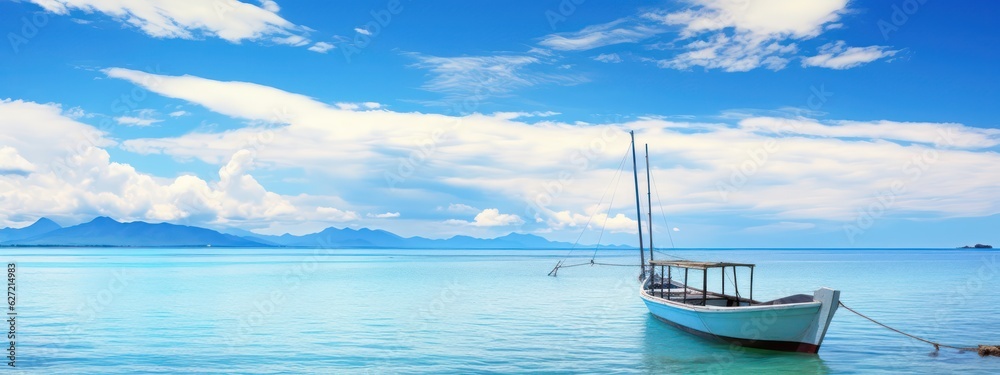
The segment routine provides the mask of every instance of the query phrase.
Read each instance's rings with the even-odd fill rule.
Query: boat
[[[633,171],[634,176],[641,271],[640,297],[655,318],[688,333],[710,339],[719,340],[743,347],[790,352],[818,353],[831,321],[839,305],[840,291],[822,287],[810,294],[798,294],[764,302],[753,299],[753,272],[756,266],[748,263],[694,261],[683,259],[653,259],[651,197],[648,192],[650,176],[648,150],[646,145],[647,201],[649,205],[649,249],[647,261],[644,247],[634,132],[631,132]],[[741,294],[737,277],[741,268],[749,277],[749,288],[744,285],[745,297]],[[722,281],[718,291],[708,290],[710,273]],[[726,285],[731,276],[732,293],[726,294]]]

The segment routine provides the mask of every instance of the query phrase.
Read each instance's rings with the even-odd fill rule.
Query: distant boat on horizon
[[[688,333],[711,339],[720,340],[745,347],[791,352],[818,353],[832,318],[839,305],[840,291],[821,287],[811,295],[798,294],[766,302],[753,300],[753,276],[754,264],[743,263],[653,259],[651,212],[651,196],[647,195],[649,206],[649,258],[647,262],[643,245],[641,216],[634,133],[631,141],[641,268],[641,281],[640,296],[651,314],[659,320]],[[741,296],[737,275],[737,268],[749,268],[749,296]],[[721,292],[708,291],[708,273],[715,270],[722,281]],[[733,294],[726,294],[727,269],[732,269]],[[701,282],[700,289],[690,285],[692,270]],[[648,145],[646,154],[647,172],[647,192],[649,187]]]

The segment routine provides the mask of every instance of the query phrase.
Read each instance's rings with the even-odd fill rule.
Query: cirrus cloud
[[[272,0],[263,1],[259,6],[235,0],[204,1],[196,0],[29,0],[50,12],[62,15],[69,15],[74,9],[86,13],[101,13],[111,17],[121,23],[135,27],[152,37],[163,38],[195,39],[204,36],[217,37],[232,43],[239,43],[245,40],[269,40],[274,43],[298,46],[308,44],[308,39],[301,35],[306,29],[287,20],[276,14],[281,8]]]

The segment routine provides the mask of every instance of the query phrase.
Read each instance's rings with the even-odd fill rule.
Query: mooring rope
[[[933,345],[936,353],[942,347],[959,350],[960,352],[973,351],[978,353],[981,357],[992,356],[996,356],[1000,357],[1000,347],[993,345],[978,345],[978,347],[962,347],[944,344],[916,336],[902,331],[875,320],[847,306],[842,301],[839,302],[840,306],[859,316],[887,329],[919,341]]]
[[[628,264],[619,264],[611,263],[595,262],[594,260],[588,261],[590,262],[568,265],[563,265],[563,261],[558,262],[557,264],[549,274],[549,276],[555,277],[559,269],[565,268],[569,268],[587,265],[608,266],[631,267],[640,267],[640,265]]]

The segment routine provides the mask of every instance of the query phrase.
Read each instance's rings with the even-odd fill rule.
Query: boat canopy
[[[742,263],[720,262],[690,261],[688,260],[662,260],[661,259],[648,261],[651,266],[662,266],[683,268],[705,270],[712,268],[739,267],[748,267],[753,268],[756,264]]]

